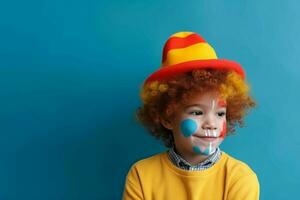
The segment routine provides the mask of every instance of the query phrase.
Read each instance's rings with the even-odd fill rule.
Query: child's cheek
[[[180,127],[180,131],[182,135],[183,133],[184,137],[189,137],[195,133],[197,132],[199,126],[198,125],[197,121],[196,121],[192,119],[186,119],[182,121],[181,120]]]
[[[225,121],[224,119],[223,126],[220,136],[221,138],[225,138],[227,131],[226,119]]]

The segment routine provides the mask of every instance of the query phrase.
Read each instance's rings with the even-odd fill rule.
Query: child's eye
[[[202,115],[204,113],[201,111],[193,111],[191,112],[190,113],[190,114],[195,115]]]
[[[227,114],[225,113],[227,112],[218,112],[218,116],[221,117]]]

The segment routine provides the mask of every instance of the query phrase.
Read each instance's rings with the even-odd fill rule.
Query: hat
[[[169,37],[165,44],[163,49],[162,62],[160,69],[151,74],[144,82],[147,83],[154,81],[160,81],[168,78],[174,75],[191,71],[197,69],[211,69],[228,70],[232,70],[240,74],[243,79],[245,78],[245,73],[243,69],[240,64],[234,61],[223,59],[218,59],[215,51],[199,34],[192,32],[177,32]]]

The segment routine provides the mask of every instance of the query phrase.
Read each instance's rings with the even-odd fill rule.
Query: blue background
[[[134,119],[134,113],[140,104],[139,95],[139,88],[144,79],[160,65],[163,44],[170,35],[178,31],[192,31],[200,33],[216,50],[220,58],[226,58],[238,61],[243,65],[247,73],[247,79],[252,87],[252,93],[258,104],[257,108],[247,116],[245,128],[238,129],[236,135],[227,138],[222,145],[222,149],[233,156],[249,164],[259,177],[261,188],[261,199],[269,199],[276,200],[297,198],[300,184],[300,163],[298,153],[300,149],[299,124],[300,22],[300,1],[261,0],[227,1],[207,0],[174,1],[161,0],[157,1],[143,0],[128,1],[70,0],[39,0],[21,1],[11,0],[0,3],[0,131],[0,199],[22,199],[26,200],[57,199],[120,199],[126,174],[131,164],[140,159],[165,150],[163,146],[149,135]]]

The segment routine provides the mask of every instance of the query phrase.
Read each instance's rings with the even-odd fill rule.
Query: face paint
[[[210,147],[206,149],[203,151],[197,146],[193,146],[193,151],[198,154],[205,155],[207,156],[211,154],[212,151],[211,146],[210,144]]]
[[[191,140],[192,145],[192,149],[194,153],[207,156],[212,154],[224,139],[226,135],[226,118],[218,118],[217,116],[208,119],[209,114],[204,114],[199,117],[191,118],[186,118],[181,121],[180,126],[180,131],[182,135],[186,138]],[[216,100],[211,100],[209,105],[210,105],[209,109],[206,113],[216,113],[216,106],[221,107],[226,107],[226,102],[223,100],[214,101]]]
[[[226,107],[227,105],[225,100],[222,99],[218,101],[218,106],[221,107]]]
[[[199,123],[195,120],[190,118],[186,118],[188,119],[184,119],[181,123],[180,128],[182,134],[185,138],[192,137],[193,137],[193,145],[192,147],[194,152],[198,154],[205,155],[207,156],[213,153],[220,144],[224,138],[225,137],[226,129],[226,122],[223,123],[223,127],[222,130],[214,130],[202,129],[198,131]],[[224,128],[225,125],[225,130]]]
[[[226,121],[224,121],[223,124],[223,129],[222,129],[220,137],[225,138],[227,132],[227,128]]]
[[[189,137],[194,134],[197,130],[198,128],[198,124],[195,120],[191,119],[186,119],[182,121],[180,127],[181,132],[185,137]]]

